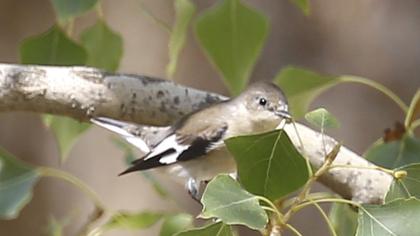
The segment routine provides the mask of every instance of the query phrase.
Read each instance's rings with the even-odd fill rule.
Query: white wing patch
[[[124,127],[130,125],[129,123],[123,122],[108,118],[106,118],[100,117],[102,118],[94,119],[96,118],[91,119],[91,122],[99,126],[109,130],[122,136],[125,140],[139,149],[143,152],[145,153],[149,153],[150,149],[146,143],[140,138],[130,133],[122,127]]]
[[[175,163],[182,152],[189,148],[189,145],[183,145],[178,143],[176,139],[176,134],[172,134],[166,138],[154,148],[154,150],[147,155],[144,160],[146,160],[162,153],[170,149],[174,149],[176,151],[159,159],[160,164],[170,164]]]

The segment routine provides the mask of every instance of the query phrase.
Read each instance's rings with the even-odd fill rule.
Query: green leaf
[[[340,80],[335,77],[322,75],[316,73],[302,68],[294,67],[286,67],[276,76],[275,81],[282,89],[285,93],[288,99],[290,106],[291,112],[296,119],[302,117],[307,111],[310,104],[316,97],[329,88],[337,84]]]
[[[168,78],[172,78],[175,72],[177,64],[178,57],[180,52],[184,46],[186,37],[188,30],[188,26],[191,19],[195,11],[195,7],[193,3],[189,0],[175,0],[174,3],[175,4],[176,18],[170,37],[169,42],[169,62],[166,68],[166,74]]]
[[[325,109],[323,108],[319,108],[317,109],[312,111],[306,114],[305,115],[305,119],[311,124],[317,127],[322,129],[333,128],[338,128],[340,125],[337,119],[329,112]]]
[[[165,217],[159,236],[172,236],[179,232],[180,232],[188,228],[192,227],[193,217],[189,214],[184,213],[180,213],[180,214],[173,215]]]
[[[382,236],[413,235],[420,235],[420,224],[417,222],[420,217],[420,201],[416,199],[413,198],[409,199],[401,199],[382,205],[364,205],[364,207],[359,209],[358,226],[356,236],[369,236],[378,235]]]
[[[150,227],[159,221],[163,216],[164,215],[160,213],[148,212],[143,212],[139,213],[118,213],[114,214],[110,220],[103,226],[102,227],[106,230],[117,228],[130,229],[145,229]]]
[[[20,211],[32,198],[32,189],[37,182],[40,176],[40,174],[37,169],[21,162],[12,155],[3,149],[0,148],[0,219],[13,219],[17,217]]]
[[[20,47],[20,57],[21,63],[26,64],[62,65],[84,65],[87,57],[85,49],[73,41],[57,26],[54,26],[46,32],[29,38],[23,41]]]
[[[296,149],[288,136],[283,130],[276,130],[267,133],[254,135],[237,137],[231,138],[225,141],[228,149],[234,156],[237,164],[239,179],[246,190],[257,195],[262,195],[272,200],[278,199],[296,190],[305,184],[308,178],[306,161]]]
[[[310,4],[309,0],[290,0],[293,4],[301,10],[305,15],[309,15],[310,13]]]
[[[405,127],[410,127],[412,123],[420,114],[420,89],[418,89],[411,102],[407,114],[405,121]]]
[[[401,198],[406,198],[413,197],[420,198],[420,164],[411,164],[409,165],[403,166],[399,168],[395,169],[395,171],[406,171],[407,174],[408,175],[400,179],[394,179],[394,180],[386,196],[386,203],[396,199]]]
[[[417,138],[407,133],[401,140],[393,141],[385,143],[380,143],[376,144],[368,150],[365,156],[367,160],[371,161],[378,165],[391,169],[403,166],[404,165],[420,162],[420,140]]]
[[[232,236],[234,235],[229,225],[224,224],[220,222],[214,224],[205,226],[203,227],[190,230],[186,231],[176,234],[176,236]]]
[[[81,42],[88,52],[88,56],[87,65],[108,70],[109,71],[114,71],[118,68],[123,52],[123,41],[120,35],[109,28],[103,20],[99,20],[96,24],[91,27],[86,29],[81,35]]]
[[[245,225],[252,229],[263,229],[268,222],[268,218],[266,213],[259,204],[258,198],[254,195],[244,190],[237,182],[227,175],[219,175],[210,182],[205,190],[201,201],[203,205],[203,210],[200,216],[203,218],[208,218],[217,217],[227,224],[238,224]]]
[[[88,11],[94,7],[98,0],[51,0],[53,6],[56,12],[58,20],[61,21],[66,21],[78,16]]]
[[[76,142],[78,137],[91,126],[87,123],[82,123],[70,118],[61,116],[47,115],[43,115],[43,120],[45,125],[49,127],[54,134],[57,140],[61,156],[61,161],[64,162],[68,156],[69,152]]]
[[[268,22],[265,16],[237,0],[225,0],[205,12],[198,20],[196,26],[196,32],[200,43],[210,59],[222,73],[224,81],[230,90],[232,94],[236,95],[244,89],[247,83],[256,60],[260,53],[268,31]]]
[[[334,203],[331,208],[329,216],[336,232],[338,236],[354,236],[356,232],[357,226],[358,225],[357,220],[358,215],[356,211],[349,206],[345,204],[338,203]]]

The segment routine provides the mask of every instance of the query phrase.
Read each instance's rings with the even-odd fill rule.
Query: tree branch
[[[0,64],[0,112],[19,111],[28,111],[40,113],[49,113],[71,117],[81,121],[85,121],[94,116],[102,116],[129,121],[148,126],[166,126],[178,118],[196,109],[227,98],[220,95],[202,91],[182,86],[169,81],[151,78],[144,76],[108,73],[97,69],[85,67],[64,67]],[[320,182],[344,197],[362,203],[382,203],[392,181],[393,177],[386,173],[379,170],[355,168],[333,168],[320,178]],[[285,129],[299,151],[308,157],[312,165],[319,168],[322,164],[325,155],[321,134],[301,124],[297,124],[297,129],[303,143],[303,149],[300,144],[299,139],[292,125],[286,125]],[[375,166],[345,147],[342,147],[333,164],[373,167]],[[154,133],[161,128],[144,126],[143,130],[146,139],[153,140]],[[333,148],[337,142],[332,138],[324,136],[327,152]]]

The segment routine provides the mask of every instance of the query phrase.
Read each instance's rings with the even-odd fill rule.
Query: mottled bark
[[[96,69],[84,67],[62,67],[0,64],[0,112],[19,111],[28,111],[40,113],[49,113],[67,116],[80,120],[85,121],[94,116],[102,116],[134,122],[146,126],[166,126],[178,118],[200,107],[225,99],[223,96],[182,86],[169,81],[151,78],[145,76],[107,73]],[[392,181],[392,176],[378,170],[355,168],[334,168],[320,178],[321,182],[343,197],[351,199],[361,203],[382,203]],[[297,124],[298,132],[302,140],[304,148],[301,147],[299,140],[294,129],[291,125],[287,125],[285,129],[298,149],[308,157],[313,166],[318,167],[322,164],[325,153],[321,134],[301,124]],[[363,166],[375,166],[343,146],[333,164]],[[325,137],[325,141],[327,152],[335,145],[336,141],[329,137]],[[152,131],[159,130],[159,128],[151,127],[144,127],[145,136],[153,135]]]

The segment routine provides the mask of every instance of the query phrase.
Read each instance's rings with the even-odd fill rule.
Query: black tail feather
[[[161,164],[160,159],[165,156],[173,153],[177,151],[176,150],[172,148],[169,149],[163,152],[152,157],[147,157],[145,160],[144,158],[136,160],[132,162],[132,166],[127,169],[119,174],[118,176],[124,175],[132,172],[137,171],[145,170],[157,167],[166,165],[168,164],[162,163]]]

